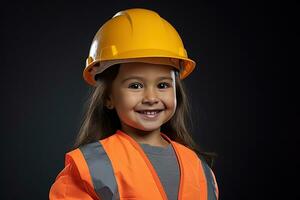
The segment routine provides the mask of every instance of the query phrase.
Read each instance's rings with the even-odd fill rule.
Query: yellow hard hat
[[[104,70],[113,65],[128,62],[141,62],[170,65],[173,66],[180,71],[180,79],[183,79],[191,73],[195,67],[195,61],[189,59],[180,36],[173,26],[155,12],[151,10],[138,8],[134,8],[118,12],[109,20],[101,26],[93,39],[88,58],[86,60],[86,66],[83,72],[84,80],[90,85],[95,86],[96,82],[94,78],[96,74],[103,72]]]

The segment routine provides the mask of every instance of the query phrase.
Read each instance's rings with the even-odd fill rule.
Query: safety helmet
[[[180,71],[180,79],[183,79],[191,73],[195,67],[195,61],[189,59],[181,38],[173,26],[164,19],[159,16],[159,14],[151,10],[138,8],[134,8],[121,11],[117,13],[110,19],[102,25],[94,37],[90,49],[88,58],[86,60],[86,66],[83,72],[84,81],[93,86],[96,84],[95,75],[102,72],[109,67],[116,64],[131,62],[141,62],[158,64],[171,65]]]

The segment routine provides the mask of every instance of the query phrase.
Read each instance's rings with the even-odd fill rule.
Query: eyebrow
[[[122,84],[123,83],[128,80],[133,79],[145,80],[145,78],[138,76],[132,76],[128,77],[122,80]],[[173,78],[168,76],[164,77],[166,76],[161,77],[157,78],[157,81],[164,80],[164,79],[168,79],[172,81],[173,81]]]

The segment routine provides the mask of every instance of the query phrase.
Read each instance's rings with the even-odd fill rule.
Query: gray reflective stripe
[[[94,188],[100,199],[101,200],[112,200],[119,199],[119,194],[117,185],[112,166],[111,162],[106,153],[103,147],[100,142],[96,142],[90,143],[83,146],[79,148],[83,154],[88,166],[91,177],[93,182]]]
[[[210,168],[204,159],[205,158],[201,158],[200,157],[201,161],[204,171],[207,181],[207,191],[208,199],[206,200],[217,200],[216,193],[215,185],[213,177],[211,173]]]

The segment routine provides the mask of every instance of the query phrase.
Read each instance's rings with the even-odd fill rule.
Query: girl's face
[[[122,130],[127,131],[136,132],[136,129],[146,131],[160,131],[160,127],[172,117],[176,109],[176,97],[175,76],[175,72],[173,71],[173,67],[164,65],[151,64],[145,63],[123,63],[120,67],[118,75],[112,84],[112,89],[106,104],[111,105],[115,108],[121,122]]]

